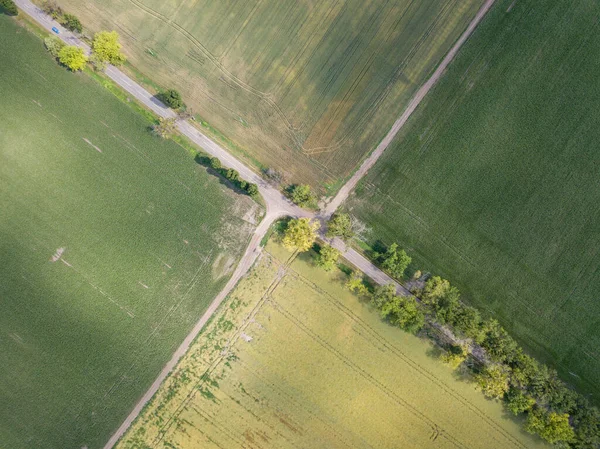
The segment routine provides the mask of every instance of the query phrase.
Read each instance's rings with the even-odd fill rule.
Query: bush
[[[364,296],[368,295],[369,293],[367,286],[365,284],[362,273],[359,271],[353,271],[350,275],[348,279],[345,284],[345,287],[350,291],[359,295]]]
[[[168,106],[173,109],[178,109],[184,106],[181,95],[177,90],[173,89],[169,89],[159,94],[159,99]]]
[[[44,44],[49,53],[56,58],[58,58],[59,53],[62,48],[65,47],[65,43],[61,39],[56,36],[50,36],[44,39]]]
[[[78,18],[76,16],[67,13],[62,16],[60,23],[64,25],[65,27],[71,31],[79,33],[83,32],[82,31],[82,25]]]
[[[457,369],[466,359],[469,354],[469,349],[468,345],[451,345],[446,352],[441,357],[442,362],[448,365],[453,369]]]
[[[16,5],[13,0],[0,0],[0,10],[4,12],[8,15],[14,16],[18,15],[18,9]]]
[[[41,7],[44,12],[49,15],[56,19],[61,17],[63,15],[63,11],[54,0],[47,0],[45,1],[44,1]]]
[[[233,182],[236,182],[240,180],[240,176],[238,172],[234,169],[230,168],[225,171],[225,177],[229,180]]]
[[[258,187],[256,184],[252,183],[248,183],[247,188],[246,186],[246,191],[251,197],[255,197],[259,192]]]
[[[222,168],[222,165],[219,159],[215,157],[211,157],[209,163],[210,163],[210,167],[216,170],[218,170]]]

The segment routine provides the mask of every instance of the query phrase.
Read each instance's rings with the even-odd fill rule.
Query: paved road
[[[285,216],[314,218],[315,214],[304,210],[289,202],[279,191],[268,184],[255,172],[239,161],[224,149],[186,121],[179,121],[177,125],[180,132],[202,148],[207,153],[220,159],[223,166],[237,170],[244,179],[258,185],[259,191],[265,200],[267,208],[266,215],[253,234],[249,245],[229,281],[224,288],[217,296],[173,355],[162,371],[131,412],[105,445],[103,449],[111,449],[126,431],[172,370],[209,319],[229,293],[252,266],[261,250],[260,241],[276,219]],[[323,222],[333,214],[360,180],[375,163],[426,95],[439,79],[458,51],[494,3],[494,0],[487,0],[480,11],[428,81],[419,90],[399,119],[395,123],[389,133],[335,197],[316,217]],[[156,114],[164,118],[174,118],[175,114],[146,90],[114,66],[109,65],[106,70],[107,76]],[[380,285],[394,283],[399,294],[410,295],[407,290],[354,250],[346,247],[340,239],[334,239],[331,244],[342,251],[343,256],[346,260]],[[82,48],[89,54],[90,50],[89,46],[49,17],[29,0],[15,0],[16,5],[51,33],[51,27],[57,27],[60,31],[59,37],[69,45],[76,45]]]
[[[486,0],[463,34],[447,54],[433,74],[426,83],[421,86],[403,113],[394,124],[389,132],[373,152],[326,206],[321,214],[326,219],[330,217],[345,200],[360,180],[364,177],[367,172],[377,161],[422,101],[423,99],[439,80],[460,49],[476,28],[493,5],[496,0]]]

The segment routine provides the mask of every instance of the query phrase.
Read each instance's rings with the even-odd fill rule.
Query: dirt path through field
[[[339,191],[335,197],[327,204],[320,214],[323,218],[328,219],[347,198],[360,180],[365,176],[368,171],[377,161],[428,93],[440,79],[446,69],[455,57],[460,49],[476,28],[493,5],[496,0],[486,0],[465,31],[447,54],[433,74],[421,88],[416,93],[403,113],[394,124],[389,132],[373,152],[363,163],[360,167]]]

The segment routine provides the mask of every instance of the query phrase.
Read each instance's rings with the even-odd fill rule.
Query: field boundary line
[[[372,153],[367,157],[359,168],[341,188],[335,197],[329,202],[321,213],[322,217],[326,219],[330,217],[346,199],[358,183],[372,167],[382,155],[421,103],[429,91],[435,86],[459,51],[466,42],[494,4],[496,0],[485,0],[485,2],[475,16],[458,40],[446,55],[442,61],[431,76],[421,87],[415,94],[404,111],[394,124],[388,133]]]

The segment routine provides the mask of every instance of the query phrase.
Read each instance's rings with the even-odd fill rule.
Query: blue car
[[[60,32],[58,28],[56,27],[52,27],[52,31],[57,34],[61,33]]]

